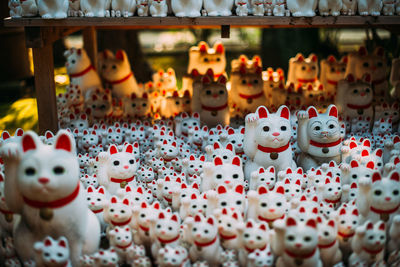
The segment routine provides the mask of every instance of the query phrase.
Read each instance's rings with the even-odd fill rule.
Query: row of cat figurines
[[[39,15],[43,18],[48,19],[60,19],[69,17],[131,17],[135,15],[141,16],[166,17],[169,13],[179,17],[222,16],[231,16],[233,11],[238,16],[246,16],[250,15],[259,16],[270,15],[279,16],[312,17],[316,15],[316,9],[321,16],[355,15],[357,14],[365,16],[370,15],[374,16],[385,15],[394,15],[400,13],[400,1],[386,0],[336,0],[332,1],[324,0],[309,0],[305,1],[295,0],[207,0],[200,1],[196,0],[100,0],[96,1],[84,0],[9,0],[10,16],[15,18],[24,17],[30,17]]]

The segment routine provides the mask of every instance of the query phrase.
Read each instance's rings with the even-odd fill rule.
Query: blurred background
[[[281,67],[287,72],[289,58],[300,52],[307,55],[314,52],[321,60],[331,54],[338,57],[355,50],[362,45],[366,46],[369,50],[377,46],[383,46],[387,54],[387,60],[391,61],[393,57],[398,57],[400,52],[399,36],[382,29],[295,29],[231,28],[230,39],[221,39],[220,29],[179,29],[157,30],[98,30],[98,40],[99,52],[107,48],[112,50],[125,49],[129,55],[133,71],[139,82],[148,82],[151,78],[151,74],[159,69],[174,68],[178,79],[178,89],[181,84],[181,78],[186,72],[188,60],[188,50],[192,46],[203,40],[212,45],[218,40],[222,40],[225,46],[228,60],[227,73],[230,74],[230,61],[241,54],[245,54],[251,57],[256,54],[261,55],[264,69],[268,67]],[[33,77],[34,73],[32,62],[32,54],[30,49],[26,49],[23,29],[15,28],[5,28],[0,24],[0,88],[1,92],[0,103],[0,131],[7,130],[12,134],[18,126],[26,130],[31,129],[37,130],[37,115]],[[83,46],[82,35],[79,32],[55,43],[54,49],[55,73],[55,80],[58,93],[62,92],[69,82],[65,67],[63,54],[64,50],[73,47],[79,48]],[[2,18],[8,17],[7,1],[2,1],[0,8]]]

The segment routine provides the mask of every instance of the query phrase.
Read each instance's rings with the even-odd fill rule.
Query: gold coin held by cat
[[[325,154],[329,153],[329,148],[325,147],[323,149],[322,147],[322,152]]]
[[[120,183],[120,188],[125,188],[127,184],[127,183],[128,182],[124,181]]]
[[[7,213],[9,214],[5,214],[4,216],[6,221],[10,223],[11,221],[12,223],[13,218],[13,214]]]
[[[48,221],[52,219],[54,214],[53,210],[49,208],[41,208],[39,214],[42,219]]]
[[[253,100],[252,98],[248,98],[247,101],[248,104],[252,104]]]
[[[380,219],[384,221],[385,222],[387,222],[389,219],[389,215],[391,215],[387,213],[384,213],[380,214]]]
[[[296,265],[300,266],[303,265],[303,261],[304,263],[303,259],[299,258],[296,258],[295,261]]]
[[[270,154],[270,158],[273,160],[274,160],[278,159],[279,155],[277,152],[273,152]]]
[[[361,115],[364,113],[364,110],[362,109],[358,109],[357,112],[360,116]]]
[[[218,112],[217,111],[213,111],[212,110],[211,115],[215,117],[216,115],[217,117]]]

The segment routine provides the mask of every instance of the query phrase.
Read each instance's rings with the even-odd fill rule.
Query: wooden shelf
[[[77,18],[73,17],[64,19],[20,18],[22,19],[8,18],[4,19],[4,25],[8,27],[86,27],[91,26],[100,27],[143,28],[157,28],[174,27],[178,28],[187,27],[218,27],[222,25],[228,25],[234,27],[244,27],[249,26],[270,28],[293,27],[326,27],[330,28],[343,27],[391,27],[400,25],[400,16],[384,16],[374,17],[368,16],[364,17],[360,16],[349,16],[327,17],[316,16],[311,18],[299,17],[258,17],[253,16],[243,17],[234,16],[228,17],[213,17],[181,18],[169,16],[164,18],[144,17],[114,18]]]

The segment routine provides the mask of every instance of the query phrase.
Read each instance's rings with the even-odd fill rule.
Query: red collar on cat
[[[116,222],[111,220],[112,225],[115,226],[124,226],[130,223],[132,218],[132,217],[127,220],[128,221],[120,222]]]
[[[335,86],[339,85],[338,84],[338,82],[337,81],[329,80],[328,78],[327,83]]]
[[[206,243],[201,243],[197,241],[194,241],[195,245],[200,247],[204,247],[209,246],[216,242],[217,238],[217,234],[214,239]]]
[[[110,181],[116,183],[129,182],[133,181],[135,176],[133,176],[129,178],[110,178]]]
[[[207,111],[217,111],[225,109],[227,106],[228,108],[228,103],[225,104],[221,106],[214,107],[204,106],[206,105],[202,105],[202,109],[206,110]]]
[[[247,95],[238,93],[240,94],[238,95],[242,98],[247,99],[255,99],[260,97],[263,96],[264,92],[262,90],[260,93],[252,95]]]
[[[5,210],[0,208],[0,212],[4,214],[14,214],[14,213],[8,210]]]
[[[28,199],[27,197],[23,196],[23,199],[26,204],[32,207],[37,208],[60,208],[70,203],[71,202],[78,196],[80,188],[80,183],[79,181],[74,191],[69,195],[63,198],[54,201],[46,202]]]
[[[311,140],[310,141],[310,145],[323,148],[324,147],[333,147],[339,145],[342,141],[342,140],[340,137],[337,141],[329,143],[321,143]]]
[[[129,244],[124,246],[116,245],[117,248],[122,249],[126,249],[132,245],[132,240]]]
[[[258,146],[258,150],[259,150],[265,153],[279,153],[284,151],[288,149],[290,145],[290,142],[287,143],[287,144],[281,147],[276,148],[266,147],[259,145]]]
[[[92,212],[96,214],[104,211],[102,210],[104,209],[100,209],[98,210],[92,210]]]
[[[338,234],[340,236],[344,238],[350,238],[354,236],[355,234],[355,232],[348,234],[343,233],[339,231]]]
[[[296,80],[300,83],[312,83],[317,81],[317,77],[310,79],[303,79],[299,78]]]
[[[352,109],[366,109],[370,107],[371,107],[372,103],[368,103],[370,104],[362,105],[357,105],[351,104],[347,104],[347,108],[348,107]]]
[[[180,238],[180,235],[178,235],[174,238],[169,240],[162,239],[158,237],[157,238],[159,241],[160,242],[163,244],[168,244],[172,243],[176,241]]]
[[[284,216],[278,218],[272,219],[268,219],[261,216],[258,216],[259,221],[260,220],[268,223],[273,222],[276,220],[280,219],[284,219],[285,215],[282,215]]]
[[[260,248],[256,248],[252,249],[247,247],[246,245],[245,248],[248,253],[252,253],[253,252],[257,249],[261,250],[262,251],[266,249],[267,245],[263,246],[265,247]]]
[[[363,247],[363,250],[368,253],[371,254],[375,254],[375,255],[381,252],[382,251],[384,247],[380,248],[381,249],[375,250],[369,249],[365,247]]]
[[[244,154],[244,151],[240,152],[236,152],[235,154],[238,156],[240,156]]]
[[[127,80],[132,76],[133,76],[133,74],[131,71],[128,75],[123,78],[119,80],[113,81],[105,80],[106,83],[111,85],[118,84],[125,82]]]
[[[323,245],[321,244],[320,244],[317,246],[321,249],[326,249],[331,247],[335,245],[337,240],[336,238],[334,241],[328,244]]]
[[[165,199],[168,203],[172,203],[172,199],[170,198],[168,198],[164,196],[164,201]]]
[[[335,200],[324,199],[324,201],[330,204],[336,204],[340,201],[340,197],[339,199]]]
[[[181,134],[186,137],[188,137],[188,133],[182,132]]]
[[[286,249],[285,251],[290,257],[294,258],[307,259],[312,257],[315,253],[317,249],[317,247],[315,247],[310,253],[306,254],[295,254],[295,253],[290,251]]]
[[[388,210],[384,210],[378,209],[372,206],[371,205],[370,210],[376,213],[381,214],[390,214],[395,212],[399,209],[400,205],[399,205],[393,209]]]
[[[225,240],[231,240],[236,238],[238,236],[236,235],[228,236],[221,233],[219,233],[220,237]]]
[[[139,224],[139,228],[145,232],[149,232],[150,229],[147,227],[143,226]]]
[[[89,65],[87,68],[82,71],[77,73],[69,74],[69,77],[72,78],[76,78],[82,76],[86,74],[91,70],[95,70],[95,69],[93,65]]]

